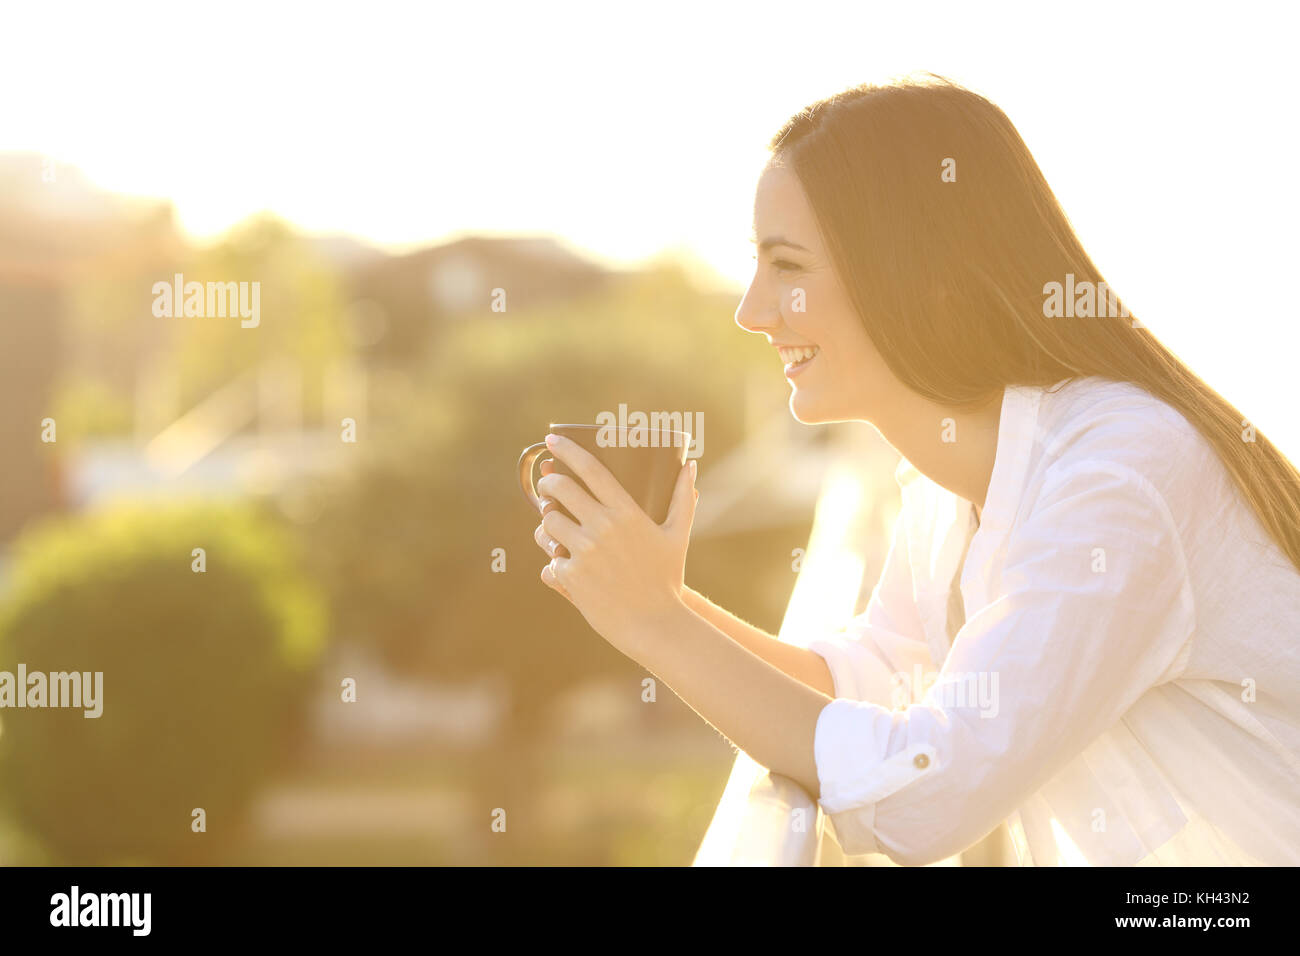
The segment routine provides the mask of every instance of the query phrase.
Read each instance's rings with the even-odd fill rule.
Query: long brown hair
[[[1294,566],[1300,570],[1300,472],[1267,438],[1253,431],[1240,412],[1172,354],[1113,297],[1110,309],[1099,295],[1094,316],[1082,320],[1045,318],[1046,282],[1107,288],[1018,132],[1002,110],[983,97],[939,76],[929,75],[885,85],[861,85],[817,102],[792,117],[769,143],[773,163],[791,168],[803,187],[841,281],[876,347],[899,380],[930,400],[963,408],[985,402],[1009,385],[1050,386],[1068,379],[1096,376],[1135,384],[1179,411],[1212,445],[1248,504]]]

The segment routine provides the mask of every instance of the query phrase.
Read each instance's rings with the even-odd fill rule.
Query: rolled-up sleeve
[[[1110,460],[1059,461],[1048,470],[1032,510],[1010,534],[996,597],[962,626],[937,678],[921,700],[897,711],[863,700],[835,699],[823,708],[816,725],[814,747],[822,804],[846,853],[883,852],[896,862],[915,865],[939,861],[976,843],[1121,716],[1151,687],[1169,678],[1194,629],[1195,614],[1187,568],[1176,523],[1161,493],[1138,471]]]

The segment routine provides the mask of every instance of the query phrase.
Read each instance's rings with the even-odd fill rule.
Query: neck
[[[871,421],[894,448],[923,474],[952,493],[971,502],[975,507],[976,517],[981,518],[996,456],[1002,399],[1002,391],[977,409],[958,409],[933,402],[911,394],[905,401],[893,403],[888,415],[875,415]]]

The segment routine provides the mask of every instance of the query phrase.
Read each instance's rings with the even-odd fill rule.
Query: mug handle
[[[540,442],[530,446],[523,451],[519,460],[519,479],[522,492],[531,505],[540,513],[542,509],[542,503],[536,492],[533,476],[534,469],[537,458],[544,452],[548,450],[545,442]]]

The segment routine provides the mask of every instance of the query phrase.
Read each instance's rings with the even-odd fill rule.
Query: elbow
[[[901,866],[916,867],[939,863],[977,844],[993,827],[982,827],[970,820],[955,818],[953,814],[938,812],[926,813],[923,808],[914,805],[896,810],[885,811],[881,803],[873,807],[847,811],[829,816],[835,837],[844,853],[851,855],[879,853]]]
[[[931,838],[922,838],[909,844],[885,844],[886,838],[882,837],[881,847],[888,859],[901,866],[914,867],[927,866],[941,862],[959,853],[975,842],[967,843],[949,840],[942,841]]]
[[[914,834],[902,839],[880,832],[864,832],[858,821],[850,819],[855,810],[830,816],[836,841],[845,855],[882,854],[900,866],[923,866],[938,862],[951,856],[952,852],[944,852],[942,845],[924,834]]]

